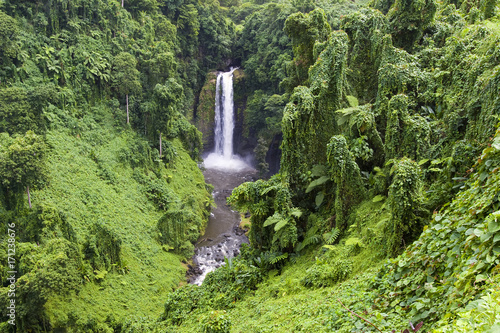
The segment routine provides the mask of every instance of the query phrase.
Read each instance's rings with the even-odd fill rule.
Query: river
[[[193,266],[190,265],[187,275],[189,283],[201,285],[207,273],[212,271],[224,264],[224,257],[233,257],[239,254],[240,245],[248,240],[243,231],[239,228],[240,214],[234,211],[227,205],[226,200],[230,195],[233,189],[244,182],[255,180],[256,170],[250,166],[251,164],[237,155],[233,154],[234,107],[233,98],[233,69],[228,72],[222,72],[218,74],[216,88],[214,129],[215,150],[204,157],[204,171],[205,181],[214,186],[213,196],[216,206],[212,210],[205,233],[197,242],[193,259]]]

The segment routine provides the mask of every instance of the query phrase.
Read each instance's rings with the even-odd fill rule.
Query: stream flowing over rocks
[[[233,73],[235,69],[232,69],[228,72],[220,72],[217,77],[215,104],[214,134],[215,148],[213,152],[204,157],[203,167],[205,168],[204,174],[206,182],[214,186],[213,197],[217,207],[212,210],[205,233],[197,242],[193,262],[194,266],[188,266],[187,277],[190,283],[200,285],[208,273],[223,265],[225,257],[233,257],[239,254],[239,249],[242,243],[248,243],[248,239],[243,230],[239,228],[240,218],[239,213],[234,211],[227,205],[226,200],[234,188],[245,182],[255,180],[256,170],[250,166],[252,162],[233,153],[234,110],[233,95]]]
[[[230,196],[232,189],[244,182],[255,180],[256,171],[248,166],[240,171],[213,169],[206,169],[204,172],[206,181],[214,186],[213,196],[217,207],[213,209],[204,235],[198,241],[193,258],[193,266],[188,266],[187,277],[189,282],[193,284],[201,285],[207,273],[212,271],[224,264],[224,257],[234,257],[239,254],[239,249],[242,243],[248,243],[248,239],[243,230],[239,227],[240,219],[240,214],[232,210],[226,203],[226,199]]]

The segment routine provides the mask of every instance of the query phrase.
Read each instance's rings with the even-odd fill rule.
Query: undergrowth
[[[157,150],[132,130],[115,127],[112,110],[103,104],[97,107],[101,119],[91,116],[76,119],[59,109],[55,115],[63,122],[73,121],[76,125],[69,129],[54,123],[45,136],[49,149],[47,185],[30,193],[34,209],[24,208],[22,222],[18,224],[20,233],[19,254],[21,297],[31,297],[33,302],[20,305],[18,312],[26,327],[35,326],[36,316],[54,329],[68,329],[76,332],[93,331],[110,332],[117,329],[131,317],[141,317],[161,312],[166,296],[174,290],[184,278],[185,270],[179,261],[191,254],[192,245],[184,250],[165,245],[157,224],[167,210],[178,209],[184,202],[183,210],[192,214],[197,223],[189,224],[190,232],[197,237],[203,231],[211,201],[203,176],[178,139],[169,142],[176,151],[175,158],[166,166],[159,158]],[[74,254],[67,253],[69,261],[61,262],[62,268],[75,259],[71,283],[63,283],[58,290],[51,288],[52,281],[63,280],[64,270],[55,271],[59,264],[55,262],[47,262],[46,256],[52,243],[61,239],[73,247]],[[6,263],[6,243],[2,244],[2,263]],[[35,303],[33,299],[38,299],[41,308],[35,309],[28,306]],[[194,238],[186,233],[183,240],[189,243]],[[4,288],[2,288],[2,304],[7,300]],[[1,269],[2,280],[6,278],[5,270]],[[41,275],[40,270],[47,270],[47,275]],[[22,319],[28,315],[33,319]]]

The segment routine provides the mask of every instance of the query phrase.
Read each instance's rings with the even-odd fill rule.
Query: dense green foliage
[[[261,268],[253,276],[262,281],[255,291],[233,304],[205,303],[192,309],[194,315],[204,315],[210,311],[228,311],[234,331],[376,331],[366,320],[348,314],[347,308],[366,318],[383,331],[402,330],[411,322],[423,321],[424,330],[450,331],[454,328],[465,329],[473,316],[484,316],[488,322],[478,332],[486,331],[496,323],[496,304],[485,293],[488,288],[497,289],[499,256],[496,214],[498,187],[496,180],[498,156],[498,136],[495,132],[499,112],[498,3],[484,2],[439,3],[432,1],[373,1],[370,7],[359,9],[334,22],[319,2],[289,15],[282,28],[289,38],[281,72],[262,55],[272,54],[280,35],[265,47],[255,47],[252,56],[243,53],[242,64],[260,81],[259,73],[265,73],[270,81],[247,98],[249,125],[264,128],[257,151],[259,162],[264,165],[262,156],[273,121],[270,100],[280,93],[283,106],[280,173],[269,180],[246,183],[235,189],[228,202],[238,209],[250,212],[252,225],[250,235],[253,251],[236,260],[241,266]],[[238,291],[238,279],[231,286],[215,272],[200,289],[206,290],[225,282],[224,295]],[[271,24],[256,29],[253,20],[265,21],[256,10],[243,31],[251,30],[257,36]],[[196,324],[185,321],[183,331],[196,330]],[[358,279],[355,274],[371,266],[375,268]],[[233,262],[223,270],[244,271]],[[286,75],[278,85],[271,85],[278,75]],[[462,319],[455,322],[461,306],[472,304],[459,314]],[[473,312],[472,305],[482,303],[481,309]],[[267,5],[271,17],[275,16],[272,5]],[[270,258],[263,271],[261,263]],[[347,288],[338,284],[347,279]],[[250,62],[257,55],[261,61]]]
[[[0,219],[9,227],[0,232],[0,305],[5,309],[10,301],[8,255],[15,236],[17,281],[15,328],[2,316],[1,331],[134,332],[337,332],[402,330],[422,320],[423,330],[439,332],[492,332],[499,327],[498,293],[500,256],[499,216],[500,110],[500,30],[498,1],[375,0],[368,4],[343,1],[191,1],[139,0],[17,1],[0,1]],[[214,90],[204,83],[214,81],[214,71],[238,64],[236,98],[244,130],[241,136],[253,147],[262,177],[269,171],[268,153],[281,142],[281,165],[278,175],[240,185],[227,200],[230,205],[251,215],[250,246],[207,277],[202,286],[179,286],[184,270],[179,262],[193,254],[194,242],[203,232],[212,200],[196,162],[203,148],[201,134],[190,122],[207,129]]]
[[[1,233],[1,303],[5,308],[12,297],[8,295],[8,273],[9,237],[15,237],[16,303],[15,327],[7,322],[8,317],[2,317],[1,331],[35,332],[61,330],[84,332],[119,330],[135,320],[128,318],[146,316],[161,310],[165,297],[184,279],[180,260],[192,255],[193,243],[204,230],[212,200],[196,162],[201,151],[201,135],[188,120],[200,82],[209,68],[216,66],[229,54],[229,45],[218,44],[221,39],[229,39],[234,32],[233,25],[222,16],[222,10],[217,3],[169,3],[162,1],[124,1],[124,7],[115,0],[78,1],[3,1],[0,5],[0,216],[5,227]],[[164,229],[181,222],[182,228]],[[15,231],[7,233],[7,223]]]

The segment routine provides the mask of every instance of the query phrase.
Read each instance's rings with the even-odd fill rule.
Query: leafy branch
[[[380,332],[383,333],[378,327],[368,320],[362,317],[356,313],[345,306],[340,299],[337,299],[340,304],[347,310],[352,314],[366,322],[372,326]],[[414,325],[410,322],[410,324],[412,332],[416,332],[423,326],[423,322],[418,323],[416,326],[412,326]],[[410,331],[409,329],[405,329],[401,332],[404,333],[410,333]],[[394,333],[397,331],[395,330],[390,331],[393,333]]]

